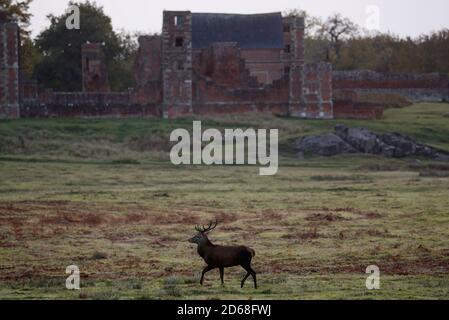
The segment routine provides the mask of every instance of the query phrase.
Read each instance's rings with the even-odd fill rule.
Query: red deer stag
[[[251,267],[251,261],[255,254],[254,250],[245,246],[221,246],[212,244],[208,237],[208,233],[216,228],[218,223],[216,220],[215,225],[211,222],[207,228],[203,226],[194,228],[199,233],[187,241],[198,245],[197,251],[207,264],[202,273],[200,284],[203,285],[204,275],[211,270],[218,268],[220,272],[221,283],[224,285],[224,268],[240,266],[248,272],[241,282],[242,289],[246,280],[251,275],[254,281],[255,288],[257,288],[256,272]]]

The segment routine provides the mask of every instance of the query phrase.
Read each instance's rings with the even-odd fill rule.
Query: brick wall
[[[252,75],[250,70],[247,66],[246,61],[242,56],[242,50],[234,43],[215,43],[208,48],[194,54],[193,63],[193,92],[192,96],[193,106],[193,114],[259,112],[265,112],[279,114],[288,114],[289,82],[287,75],[268,84],[259,81],[257,77]]]
[[[299,115],[301,117],[310,118],[333,119],[332,84],[332,66],[327,63],[314,63],[312,64],[305,64],[303,72],[303,101],[305,112]]]
[[[19,86],[20,98],[21,104],[26,103],[37,103],[39,97],[38,92],[39,92],[37,80],[25,80],[23,76],[22,75]]]
[[[82,87],[84,92],[109,92],[110,90],[107,67],[101,44],[97,43],[88,43],[83,45],[81,49],[82,63],[82,81],[83,85]]]
[[[257,77],[251,75],[250,71],[246,64],[246,60],[242,56],[242,52],[236,43],[230,42],[225,43],[216,43],[205,49],[195,53],[193,56],[193,73],[198,77],[207,79],[214,82],[218,85],[230,88],[255,87],[261,87],[264,85],[258,82]]]
[[[241,51],[241,57],[245,60],[246,66],[252,76],[256,77],[259,83],[268,84],[274,83],[272,82],[280,79],[284,76],[285,66],[281,58],[282,50],[276,49],[245,49]]]
[[[289,80],[289,114],[293,116],[306,117],[310,111],[306,108],[303,94],[304,76],[304,18],[285,18],[283,22],[284,24],[284,38],[285,50],[284,48],[283,58],[286,62],[286,68],[288,68]]]
[[[21,105],[21,113],[23,117],[59,117],[57,118],[71,117],[160,117],[162,114],[159,106],[155,104],[137,104],[133,103],[133,92],[88,93],[84,92],[52,92],[52,90],[46,90],[40,93],[37,100],[28,100]]]
[[[163,16],[162,43],[162,49],[163,57],[162,61],[163,83],[163,101],[164,117],[172,117],[178,115],[192,114],[192,55],[191,12],[187,11],[164,11]]]
[[[361,93],[365,92],[382,93],[394,93],[402,95],[412,101],[429,101],[434,102],[449,101],[449,76],[446,74],[399,74],[381,73],[363,70],[357,71],[335,71],[333,74],[333,82],[334,90],[339,89],[351,89]]]
[[[359,103],[352,100],[335,100],[333,107],[334,119],[359,119],[366,120],[381,119],[383,116],[383,107],[374,104],[366,103]]]
[[[162,104],[163,98],[162,75],[162,71],[161,67],[162,63],[162,36],[142,36],[138,38],[139,47],[134,67],[134,77],[136,88],[132,97],[134,104]]]
[[[233,88],[220,85],[212,81],[202,78],[198,78],[194,83],[194,101],[193,110],[195,114],[220,113],[264,112],[268,113],[285,115],[288,113],[289,99],[289,93],[288,78],[284,77],[283,79],[274,81],[273,84],[262,87],[249,87]]]
[[[18,118],[20,113],[19,112],[19,57],[18,52],[20,44],[19,41],[19,29],[17,23],[8,19],[4,11],[0,11],[0,118]]]

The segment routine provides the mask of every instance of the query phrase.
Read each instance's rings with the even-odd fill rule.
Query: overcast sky
[[[348,17],[363,27],[377,28],[382,32],[388,31],[403,36],[415,36],[445,27],[449,29],[449,0],[443,0],[307,0],[224,0],[220,1],[214,0],[111,0],[96,0],[97,4],[103,6],[105,11],[112,19],[113,25],[116,30],[124,29],[128,31],[159,32],[161,28],[163,10],[189,10],[195,12],[246,13],[259,13],[281,11],[293,8],[300,8],[307,11],[312,15],[319,16],[324,18],[335,12],[339,12]],[[67,7],[68,0],[34,0],[31,7],[31,11],[33,15],[31,28],[34,36],[49,24],[46,16],[51,13],[58,15],[62,14]]]

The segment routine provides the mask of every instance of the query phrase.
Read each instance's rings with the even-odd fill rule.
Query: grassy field
[[[408,108],[387,110],[383,121],[315,121],[250,115],[203,118],[203,126],[221,128],[243,127],[279,128],[281,148],[280,169],[275,177],[258,176],[258,167],[246,166],[213,167],[199,166],[174,167],[168,160],[169,132],[178,127],[192,128],[192,118],[167,121],[158,119],[34,120],[0,121],[0,299],[188,299],[449,299],[449,164],[415,159],[387,159],[371,156],[348,156],[296,159],[291,144],[293,138],[332,130],[336,123],[366,127],[380,132],[397,131],[437,147],[449,150],[449,104],[418,104]],[[244,270],[237,268],[226,270],[224,287],[220,286],[218,270],[207,273],[204,288],[198,284],[203,262],[187,239],[195,234],[194,226],[216,218],[221,222],[210,240],[220,244],[247,244],[257,251],[252,265],[258,273],[259,289],[254,290],[249,280],[243,290],[239,286]],[[65,290],[66,267],[72,264],[79,266],[81,273],[81,291]],[[366,266],[379,265],[381,273],[381,290],[369,291],[365,288]]]

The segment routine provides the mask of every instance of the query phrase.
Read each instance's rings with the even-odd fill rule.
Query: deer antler
[[[217,227],[218,221],[217,219],[214,224],[212,221],[210,222],[208,227],[205,227],[203,224],[201,229],[199,226],[197,226],[195,228],[195,230],[201,233],[203,233],[208,232],[213,230]]]

